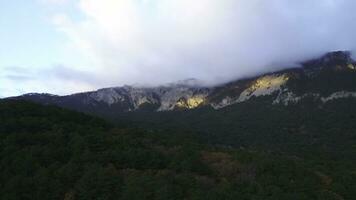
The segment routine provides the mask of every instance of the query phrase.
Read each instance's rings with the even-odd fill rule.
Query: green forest
[[[189,199],[196,200],[263,200],[294,199],[298,200],[311,199],[329,200],[354,199],[356,195],[356,134],[355,111],[352,102],[327,105],[323,108],[311,109],[312,105],[299,108],[266,107],[254,102],[254,109],[250,109],[252,105],[247,104],[216,112],[205,108],[187,112],[150,114],[146,113],[123,115],[110,121],[53,106],[44,106],[24,101],[0,100],[0,199],[9,200],[57,199],[62,200],[157,200]]]

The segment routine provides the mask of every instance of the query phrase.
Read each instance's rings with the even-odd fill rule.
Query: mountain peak
[[[325,54],[319,58],[313,59],[302,63],[302,65],[308,68],[311,67],[316,67],[320,68],[327,67],[342,66],[346,66],[349,64],[353,63],[354,61],[351,56],[351,52],[349,51],[334,51]]]
[[[335,52],[330,52],[325,54],[325,55],[321,57],[321,61],[322,59],[323,63],[326,63],[333,64],[335,62],[339,62],[349,63],[353,62],[353,59],[351,57],[351,52],[349,51],[333,51]]]

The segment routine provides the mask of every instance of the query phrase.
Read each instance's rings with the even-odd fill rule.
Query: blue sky
[[[328,51],[339,50],[356,50],[356,14],[354,10],[356,4],[355,0],[300,0],[296,1],[274,0],[151,0],[13,0],[0,2],[0,97],[12,96],[32,92],[47,92],[61,95],[113,86],[120,86],[125,84],[146,85],[158,85],[190,78],[197,78],[208,84],[215,84],[280,69],[294,64],[302,60],[318,56]]]
[[[6,74],[5,70],[21,67],[22,68],[40,68],[56,62],[56,59],[60,59],[61,54],[59,46],[60,43],[63,39],[53,28],[50,22],[44,7],[32,1],[0,1],[0,68],[2,73],[0,75],[0,95],[10,95],[13,93],[21,92],[21,88],[14,88],[19,86],[12,84],[10,85],[4,76],[11,76],[11,74]],[[18,82],[22,81],[20,78]]]
[[[39,3],[34,3],[34,1],[18,0],[12,1],[0,1],[0,25],[1,29],[0,34],[0,66],[3,67],[17,66],[30,67],[40,67],[56,63],[62,58],[61,45],[65,40],[64,36],[59,33],[55,30],[50,18],[49,14],[44,6]]]

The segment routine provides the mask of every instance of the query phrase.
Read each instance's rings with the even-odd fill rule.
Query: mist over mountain
[[[268,105],[275,105],[281,104],[287,106],[301,103],[308,99],[320,104],[324,104],[339,99],[356,98],[356,63],[351,57],[351,53],[347,51],[338,51],[325,54],[320,57],[300,62],[301,67],[293,68],[289,68],[248,78],[235,80],[227,83],[214,86],[208,86],[195,79],[190,79],[170,84],[155,87],[129,86],[106,88],[91,92],[87,92],[64,96],[58,96],[50,94],[44,94],[32,93],[17,97],[11,99],[23,99],[41,103],[46,105],[50,104],[107,117],[114,117],[120,113],[145,111],[146,112],[153,112],[187,110],[196,109],[206,107],[218,110],[223,108],[257,99],[266,98],[270,99]]]

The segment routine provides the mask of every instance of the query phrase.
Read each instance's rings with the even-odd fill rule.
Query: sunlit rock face
[[[168,89],[163,93],[160,94],[161,104],[161,105],[158,110],[159,111],[169,111],[178,108],[183,109],[181,108],[190,109],[196,108],[203,104],[203,103],[210,92],[210,89],[205,88],[180,86],[178,87],[172,87]]]
[[[176,107],[178,108],[191,109],[199,108],[198,107],[203,105],[206,100],[206,96],[202,95],[198,95],[200,96],[194,96],[187,99],[181,99],[176,103]]]
[[[256,97],[270,95],[281,91],[283,86],[286,84],[289,79],[289,78],[288,74],[271,74],[273,75],[268,75],[262,76],[256,79],[252,80],[248,83],[246,88],[236,97],[227,96],[217,103],[213,103],[212,105],[215,109],[219,109],[233,104],[240,103],[247,101],[253,97]]]
[[[353,64],[348,64],[347,67],[351,70],[356,70],[356,66]]]
[[[252,97],[254,96],[256,97],[261,96],[270,95],[277,91],[281,90],[281,87],[287,82],[289,78],[288,75],[284,74],[282,75],[268,75],[257,79],[251,86],[241,93],[240,97],[238,98],[237,102],[243,102],[248,100]]]

